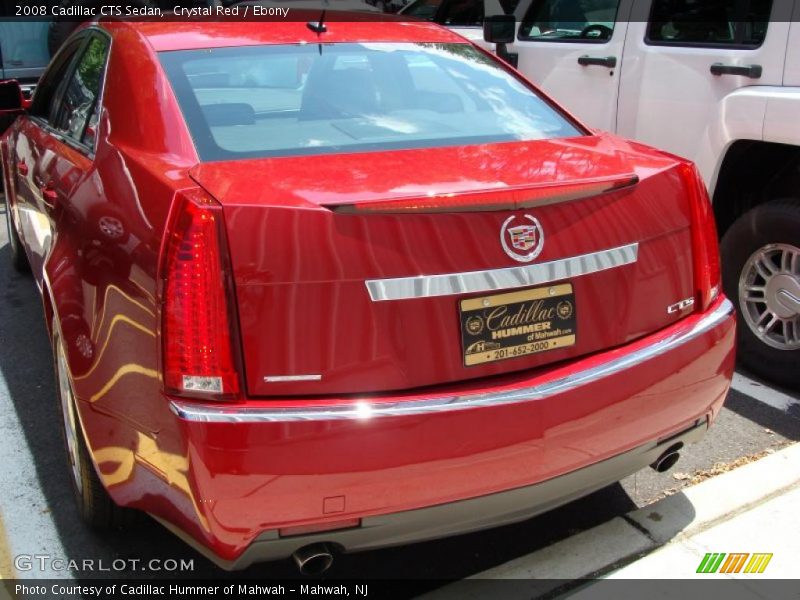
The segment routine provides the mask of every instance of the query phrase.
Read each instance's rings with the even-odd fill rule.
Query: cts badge
[[[542,252],[544,241],[544,232],[538,220],[530,215],[524,215],[518,224],[516,215],[510,217],[502,224],[500,235],[501,244],[507,255],[519,262],[531,262]]]

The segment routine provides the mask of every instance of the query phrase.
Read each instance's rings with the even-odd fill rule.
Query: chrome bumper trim
[[[369,280],[365,282],[371,299],[376,302],[383,301],[412,299],[492,291],[512,289],[547,283],[586,275],[638,262],[638,242],[628,245],[573,257],[537,264],[489,270],[398,278]]]
[[[381,417],[405,416],[482,407],[492,407],[545,399],[554,395],[568,392],[602,378],[616,374],[658,357],[683,345],[715,328],[733,315],[734,307],[729,300],[723,299],[715,308],[697,320],[689,318],[672,326],[672,332],[652,344],[622,355],[616,351],[608,352],[604,362],[561,378],[507,391],[447,396],[425,399],[389,402],[371,402],[368,398],[342,404],[325,406],[314,405],[295,407],[229,407],[194,403],[176,400],[170,401],[170,408],[178,417],[189,421],[214,423],[326,421],[335,420],[365,420]]]

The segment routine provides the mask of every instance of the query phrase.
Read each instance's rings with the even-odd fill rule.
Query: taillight
[[[521,209],[580,199],[618,190],[635,185],[639,180],[635,173],[624,176],[591,180],[553,183],[529,186],[522,188],[448,194],[433,194],[429,196],[415,197],[392,200],[367,201],[349,204],[337,204],[325,205],[328,209],[338,213],[355,214],[382,213],[431,213],[500,211]]]
[[[227,257],[221,206],[199,191],[186,191],[179,194],[173,206],[166,240],[164,246],[161,276],[162,282],[162,325],[164,384],[169,393],[216,399],[224,399],[239,392],[239,379],[234,356],[234,335],[232,311],[226,267]]]
[[[721,276],[718,240],[715,220],[710,200],[704,183],[694,164],[684,162],[680,167],[681,176],[688,195],[691,211],[692,223],[691,227],[694,275],[694,281],[697,298],[697,308],[704,312],[718,296],[720,292]]]

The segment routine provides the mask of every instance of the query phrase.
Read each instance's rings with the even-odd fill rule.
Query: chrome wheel
[[[74,397],[69,379],[67,364],[62,345],[59,340],[57,347],[58,390],[64,425],[65,438],[72,476],[78,492],[82,492],[83,480],[81,470],[81,463],[79,451],[78,426]]]
[[[124,233],[124,227],[121,221],[115,217],[107,216],[102,216],[98,222],[98,226],[101,232],[110,239],[116,239],[122,237]]]
[[[774,348],[782,350],[795,350],[800,348],[800,248],[787,244],[767,244],[752,254],[745,264],[739,280],[739,299],[741,311],[745,321],[753,333],[764,343]]]

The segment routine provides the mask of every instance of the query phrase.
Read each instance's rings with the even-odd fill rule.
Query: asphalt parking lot
[[[102,560],[106,565],[118,558],[136,558],[145,562],[152,558],[194,559],[194,570],[184,574],[195,578],[230,577],[145,516],[134,529],[98,537],[83,527],[73,504],[56,409],[51,353],[34,280],[11,271],[5,223],[0,231],[0,429],[3,461],[0,470],[0,567],[5,577],[14,576],[13,557],[22,554],[47,554],[64,558]],[[691,482],[693,475],[725,470],[730,465],[800,440],[800,393],[773,388],[740,373],[718,420],[703,442],[688,449],[679,463],[667,474],[658,474],[648,469],[583,499],[526,522],[479,533],[417,545],[338,557],[325,578],[460,579],[536,550],[649,503]],[[294,565],[288,560],[254,567],[236,577],[296,577]],[[151,571],[101,572],[81,572],[83,577],[152,577],[160,575]],[[68,573],[34,570],[15,573],[21,578],[68,577]],[[5,206],[0,203],[0,218],[5,219]]]

